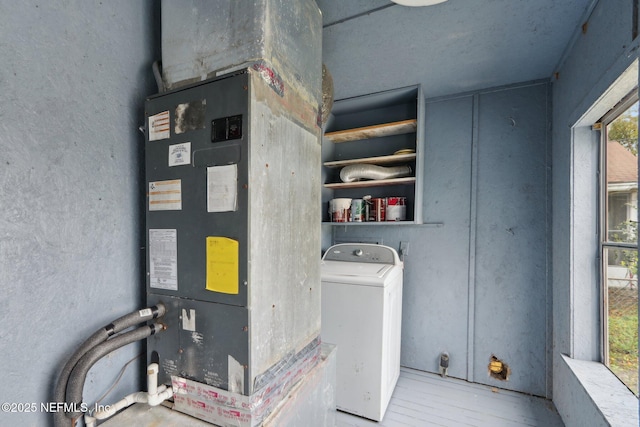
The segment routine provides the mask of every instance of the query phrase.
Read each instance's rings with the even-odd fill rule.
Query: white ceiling
[[[597,0],[449,0],[443,3],[426,7],[405,7],[386,0],[316,0],[323,13],[323,60],[333,75],[336,99],[421,83],[426,96],[430,98],[526,81],[550,78],[556,70],[568,45],[580,34],[579,29]]]

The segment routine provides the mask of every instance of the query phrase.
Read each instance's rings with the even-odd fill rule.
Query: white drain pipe
[[[150,406],[157,406],[166,400],[173,397],[173,389],[163,384],[158,387],[157,380],[159,367],[157,363],[153,363],[148,366],[147,373],[147,392],[136,392],[128,395],[119,401],[111,405],[108,405],[98,411],[92,416],[87,413],[84,417],[86,427],[96,427],[98,420],[104,420],[109,418],[121,410],[126,408],[136,403],[146,403]]]

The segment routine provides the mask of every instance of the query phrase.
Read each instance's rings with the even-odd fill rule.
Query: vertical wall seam
[[[553,206],[552,200],[553,196],[553,183],[552,178],[553,174],[552,141],[551,135],[552,131],[552,93],[551,84],[547,82],[546,101],[547,112],[546,116],[548,125],[547,126],[545,146],[546,176],[545,177],[546,183],[545,187],[546,195],[546,216],[545,220],[546,234],[546,295],[545,300],[547,304],[547,310],[546,335],[545,340],[547,348],[545,360],[545,389],[547,398],[551,400],[553,393],[553,375],[552,371],[553,361],[553,266],[552,242],[553,236],[552,228]]]
[[[467,349],[467,380],[474,381],[474,360],[475,356],[474,351],[475,323],[475,260],[476,244],[477,222],[477,176],[478,162],[477,163],[479,131],[478,129],[479,121],[479,94],[473,95],[471,158],[470,196],[469,217],[469,243],[468,288],[468,317],[467,322],[468,326]]]
[[[574,277],[573,268],[575,265],[575,252],[574,248],[575,242],[575,203],[573,203],[575,196],[575,127],[571,127],[570,157],[570,181],[569,185],[570,189],[570,210],[569,227],[570,231],[569,278],[569,340],[568,344],[569,352],[569,357],[574,357],[574,310],[575,306],[574,297]]]

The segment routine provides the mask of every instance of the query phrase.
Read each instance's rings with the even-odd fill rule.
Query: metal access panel
[[[237,257],[239,285],[237,291],[226,293],[207,290],[207,236],[227,237],[237,242],[248,242],[248,194],[248,74],[241,75],[175,92],[149,100],[147,106],[149,135],[146,147],[147,209],[148,269],[147,292],[155,294],[168,295],[239,306],[247,306],[247,244],[239,245]],[[229,188],[229,196],[236,200],[221,212],[208,212],[216,207],[208,206],[208,195],[215,199],[212,203],[224,203],[217,192],[226,190],[209,186],[210,174],[221,171],[234,188]],[[229,140],[216,139],[220,120],[235,116],[241,124]]]
[[[164,382],[170,381],[170,375],[196,379],[213,386],[245,395],[245,384],[249,384],[248,370],[244,368],[248,363],[247,308],[223,304],[216,304],[183,298],[150,296],[167,305],[169,313],[165,318],[166,331],[148,339],[149,347],[156,353],[152,357],[157,358],[164,376]]]
[[[159,357],[161,381],[167,382],[173,374],[248,395],[252,393],[255,379],[291,352],[297,352],[320,333],[320,220],[317,208],[320,201],[320,129],[317,123],[317,105],[277,80],[277,73],[260,63],[236,74],[149,98],[146,104],[147,128],[146,152],[147,224],[147,298],[149,303],[164,302],[169,308],[165,318],[168,330],[149,341],[150,357]]]

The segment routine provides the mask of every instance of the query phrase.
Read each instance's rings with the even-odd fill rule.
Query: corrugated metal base
[[[564,425],[552,402],[548,400],[511,391],[499,389],[451,378],[442,378],[436,375],[402,367],[397,385],[384,418],[378,423],[338,411],[337,427],[387,427],[462,426],[531,426],[560,427]]]

